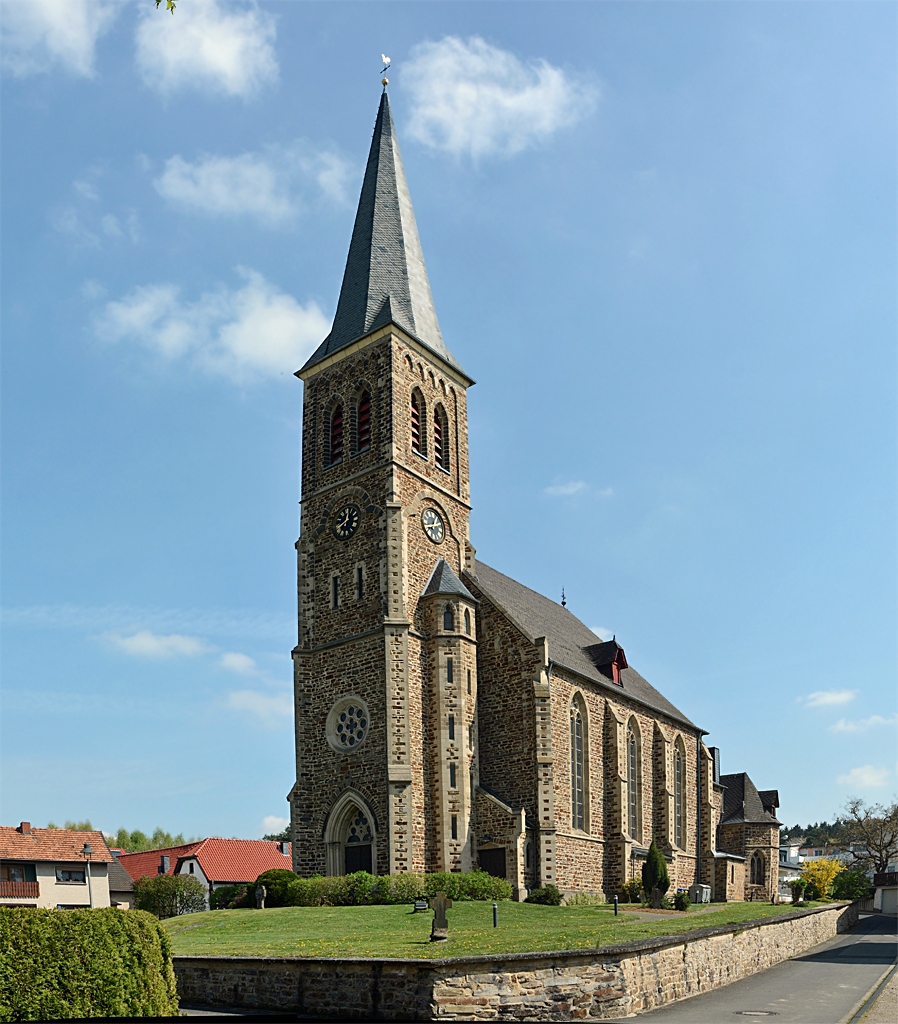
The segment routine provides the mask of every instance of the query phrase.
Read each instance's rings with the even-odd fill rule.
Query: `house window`
[[[470,612],[467,610],[465,610],[464,617],[464,630],[466,634],[470,635],[471,631],[471,625]]]
[[[343,456],[343,410],[342,405],[337,405],[334,410],[331,416],[330,427],[330,464],[334,464],[341,461]]]
[[[449,769],[449,782],[450,788],[456,788],[456,765],[454,762],[450,762]]]
[[[194,863],[190,861],[189,866],[189,872],[190,874],[194,874]]]
[[[638,840],[641,836],[640,808],[641,804],[640,794],[641,782],[639,740],[636,729],[631,725],[627,733],[627,792],[628,814],[628,830],[631,837]]]
[[[584,830],[584,773],[583,740],[583,720],[581,711],[576,702],[573,702],[570,709],[571,769],[571,823],[573,828]]]
[[[371,441],[371,406],[370,395],[366,390],[361,396],[358,403],[357,412],[357,451],[360,452],[365,450],[370,447]]]
[[[451,605],[447,605],[444,611],[443,618],[443,629],[446,631],[454,631],[454,614]]]
[[[675,810],[675,841],[677,846],[683,849],[683,832],[685,791],[684,778],[685,760],[682,748],[678,745],[675,750],[674,760]]]
[[[59,882],[84,884],[86,882],[85,871],[83,868],[71,869],[56,867],[56,881]]]

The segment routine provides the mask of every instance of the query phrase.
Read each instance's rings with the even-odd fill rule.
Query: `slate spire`
[[[299,372],[300,375],[326,357],[376,329],[392,322],[414,337],[452,366],[461,369],[443,342],[435,310],[387,94],[385,87],[380,103],[337,308],[331,332]]]

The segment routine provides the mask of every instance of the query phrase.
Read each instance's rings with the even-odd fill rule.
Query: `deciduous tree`
[[[846,805],[844,813],[838,819],[842,840],[857,847],[850,851],[855,863],[871,868],[875,872],[886,872],[891,863],[898,858],[898,802],[894,801],[890,805],[870,804],[859,798],[852,798]]]

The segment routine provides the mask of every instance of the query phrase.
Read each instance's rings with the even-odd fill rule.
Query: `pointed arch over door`
[[[363,870],[375,874],[377,861],[377,830],[375,817],[364,797],[355,790],[346,790],[335,802],[327,818],[324,834],[327,851],[327,875],[344,875]]]

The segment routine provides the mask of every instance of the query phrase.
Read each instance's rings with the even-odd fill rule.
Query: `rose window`
[[[328,716],[326,727],[327,740],[331,747],[339,752],[350,753],[361,745],[365,740],[370,722],[367,705],[361,698],[354,696],[342,698],[333,706]]]

